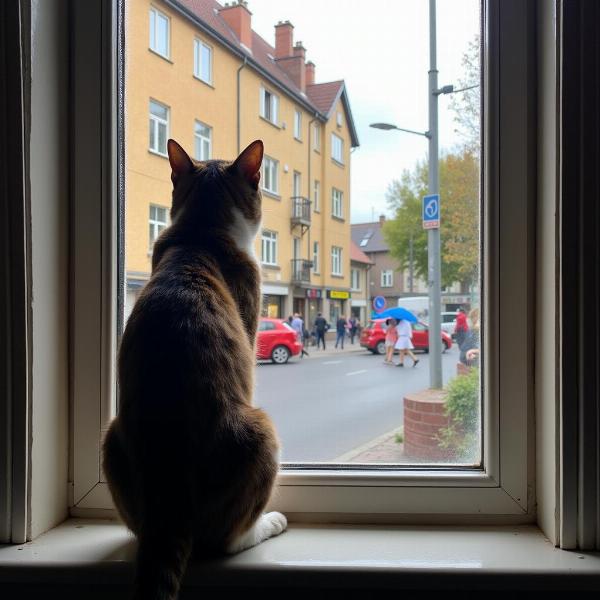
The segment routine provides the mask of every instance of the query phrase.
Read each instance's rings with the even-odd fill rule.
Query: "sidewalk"
[[[344,349],[339,348],[335,349],[335,341],[326,340],[326,350],[323,350],[322,347],[318,348],[315,346],[306,346],[305,349],[309,353],[309,357],[304,357],[304,360],[309,359],[323,357],[344,355],[350,353],[359,352],[368,353],[366,349],[361,347],[357,339],[356,338],[353,346],[349,341],[350,340],[344,342]]]

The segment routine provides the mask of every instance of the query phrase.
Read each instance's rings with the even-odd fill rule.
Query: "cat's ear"
[[[174,185],[175,185],[180,178],[190,172],[193,168],[193,164],[187,153],[185,151],[175,140],[169,138],[167,145],[169,161],[172,169],[171,179]]]
[[[258,189],[258,185],[260,180],[260,170],[262,162],[264,150],[264,146],[262,140],[256,140],[249,145],[238,157],[233,164],[233,168],[237,170],[254,189]]]

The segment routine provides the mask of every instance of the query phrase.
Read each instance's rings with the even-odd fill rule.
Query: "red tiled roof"
[[[351,261],[353,261],[368,264],[374,264],[366,255],[357,245],[354,241],[351,241],[350,254]]]
[[[318,112],[324,117],[329,118],[334,103],[339,96],[344,87],[344,81],[339,81],[316,84],[307,87],[306,93],[302,92],[284,70],[278,66],[274,59],[275,49],[260,36],[252,30],[252,47],[251,51],[242,45],[235,34],[218,12],[224,7],[215,0],[170,0],[172,5],[178,5],[184,8],[223,38],[225,42],[234,47],[252,60],[277,82],[284,87],[299,100]],[[353,145],[359,145],[347,101],[345,107],[347,111],[353,137]]]

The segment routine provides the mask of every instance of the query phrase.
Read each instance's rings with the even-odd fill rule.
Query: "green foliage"
[[[399,444],[403,443],[404,441],[404,437],[402,432],[400,431],[395,434],[395,442]]]
[[[450,423],[448,427],[439,431],[439,445],[443,448],[452,449],[457,460],[473,462],[479,455],[480,409],[480,395],[479,370],[473,367],[468,374],[459,376],[451,380],[447,387],[446,413],[450,418]]]

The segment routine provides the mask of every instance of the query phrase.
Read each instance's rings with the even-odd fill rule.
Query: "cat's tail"
[[[165,528],[158,531],[154,531],[150,534],[142,534],[138,536],[138,551],[133,600],[176,600],[179,590],[182,578],[192,551],[193,541],[191,532],[180,532],[170,531]]]

